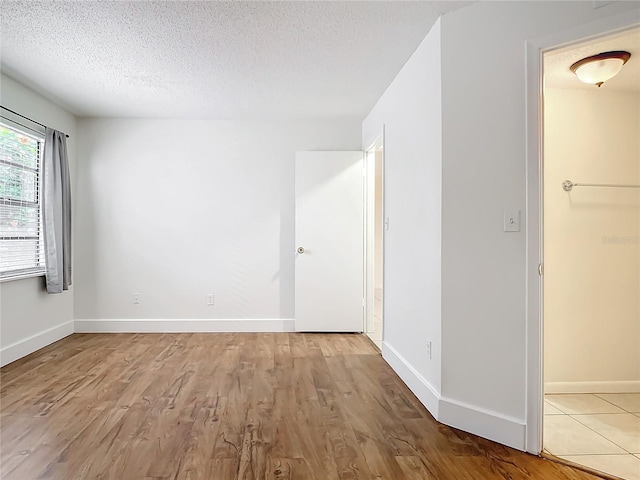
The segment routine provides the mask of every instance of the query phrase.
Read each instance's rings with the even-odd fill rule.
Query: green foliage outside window
[[[4,234],[19,233],[15,230],[23,230],[37,222],[37,211],[34,207],[38,200],[38,141],[30,137],[0,125],[0,199],[29,203],[29,206],[21,206],[17,205],[5,206],[0,216]]]

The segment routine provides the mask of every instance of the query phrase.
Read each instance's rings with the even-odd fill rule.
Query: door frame
[[[364,296],[365,310],[364,323],[364,333],[370,333],[374,331],[375,285],[375,217],[375,155],[369,155],[378,147],[382,146],[382,195],[383,199],[382,206],[382,217],[385,218],[385,161],[384,138],[384,125],[382,131],[364,152],[365,172],[364,207],[365,223],[364,254],[364,283],[365,287]],[[383,287],[382,292],[384,309],[384,261],[385,229],[383,225],[382,240],[382,273]],[[382,338],[384,342],[384,314],[383,317],[383,327]]]
[[[544,219],[543,214],[544,187],[543,180],[544,157],[543,90],[543,54],[556,49],[640,27],[640,23],[628,12],[625,12],[526,42],[526,229],[526,420],[525,451],[538,455],[542,452],[543,444],[544,365],[543,274],[539,274],[539,267],[544,265],[543,238]]]

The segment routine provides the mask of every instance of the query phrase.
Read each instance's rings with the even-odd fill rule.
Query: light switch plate
[[[520,210],[504,210],[504,232],[520,232]]]

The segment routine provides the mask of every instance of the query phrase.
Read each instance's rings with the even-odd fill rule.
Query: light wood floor
[[[2,479],[161,479],[252,480],[299,479],[437,479],[538,479],[551,480],[594,479],[591,475],[513,450],[436,423],[380,356],[365,335],[274,334],[75,334],[1,369],[0,442]]]

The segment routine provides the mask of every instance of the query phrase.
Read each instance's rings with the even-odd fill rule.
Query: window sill
[[[45,270],[34,270],[32,271],[28,271],[12,274],[4,274],[0,275],[0,283],[8,282],[10,281],[36,277],[41,277],[45,276]]]

